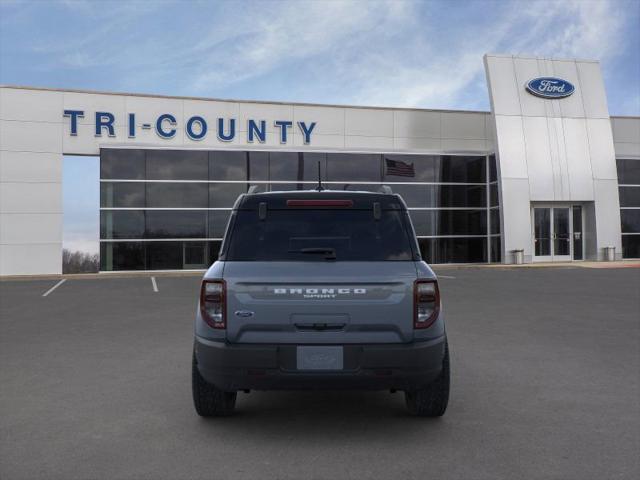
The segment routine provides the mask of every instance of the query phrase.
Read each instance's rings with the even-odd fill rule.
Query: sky
[[[534,54],[547,57],[600,59],[603,71],[611,115],[640,115],[640,0],[470,1],[404,1],[400,0],[322,1],[107,1],[22,1],[0,0],[0,84],[239,99],[446,109],[490,110],[482,57],[486,53]],[[84,232],[95,246],[96,212],[93,202],[83,202],[88,184],[97,186],[97,167],[91,160],[67,158],[65,164],[65,213],[75,211],[87,203],[86,213],[65,214],[65,242],[69,231],[80,239],[83,233],[72,230],[90,219],[95,223]]]

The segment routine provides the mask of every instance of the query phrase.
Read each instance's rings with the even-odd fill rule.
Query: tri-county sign
[[[530,80],[526,85],[526,90],[532,94],[543,98],[554,99],[562,98],[570,96],[575,90],[574,85],[567,81],[556,77],[540,77]]]
[[[198,141],[205,138],[210,129],[214,129],[218,140],[222,142],[230,142],[234,140],[237,131],[235,118],[217,118],[210,122],[203,117],[195,115],[187,119],[184,128],[187,135],[191,140]],[[171,139],[176,135],[178,124],[176,117],[169,113],[160,114],[149,123],[140,123],[136,118],[136,113],[128,113],[127,123],[128,137],[135,139],[138,127],[144,130],[154,130],[160,138]],[[100,137],[105,133],[110,137],[116,137],[115,123],[116,119],[112,112],[100,111],[95,111],[95,136]],[[246,134],[248,143],[258,142],[265,143],[267,134],[266,121],[249,119],[247,123]],[[289,140],[293,122],[289,120],[277,120],[273,122],[281,144],[286,144]],[[75,137],[78,133],[78,119],[85,117],[85,110],[64,110],[63,116],[69,119],[70,135]],[[310,144],[312,133],[317,123],[298,121],[297,126],[302,136],[304,144]],[[209,127],[209,123],[213,123],[213,127]]]

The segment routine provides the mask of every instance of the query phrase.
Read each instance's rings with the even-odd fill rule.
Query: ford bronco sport
[[[421,258],[412,224],[403,200],[387,188],[380,193],[343,191],[302,191],[241,194],[234,205],[221,248],[219,258],[204,275],[196,317],[192,373],[192,389],[195,408],[200,416],[220,416],[232,413],[238,391],[284,389],[362,389],[404,391],[408,410],[418,416],[442,416],[446,410],[449,394],[449,355],[438,284],[435,274]]]

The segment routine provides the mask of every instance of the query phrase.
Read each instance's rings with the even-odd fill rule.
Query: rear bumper
[[[338,372],[319,372],[299,371],[296,367],[296,345],[288,344],[277,345],[261,344],[234,344],[212,341],[197,337],[195,341],[195,355],[198,369],[205,380],[226,391],[247,390],[305,390],[324,389],[413,390],[426,386],[435,379],[442,369],[446,337],[442,336],[437,339],[406,344],[366,344],[344,345],[344,368]]]

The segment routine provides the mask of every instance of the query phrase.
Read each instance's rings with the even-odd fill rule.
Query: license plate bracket
[[[304,371],[332,371],[343,370],[344,366],[344,354],[342,346],[297,346],[297,369]]]

